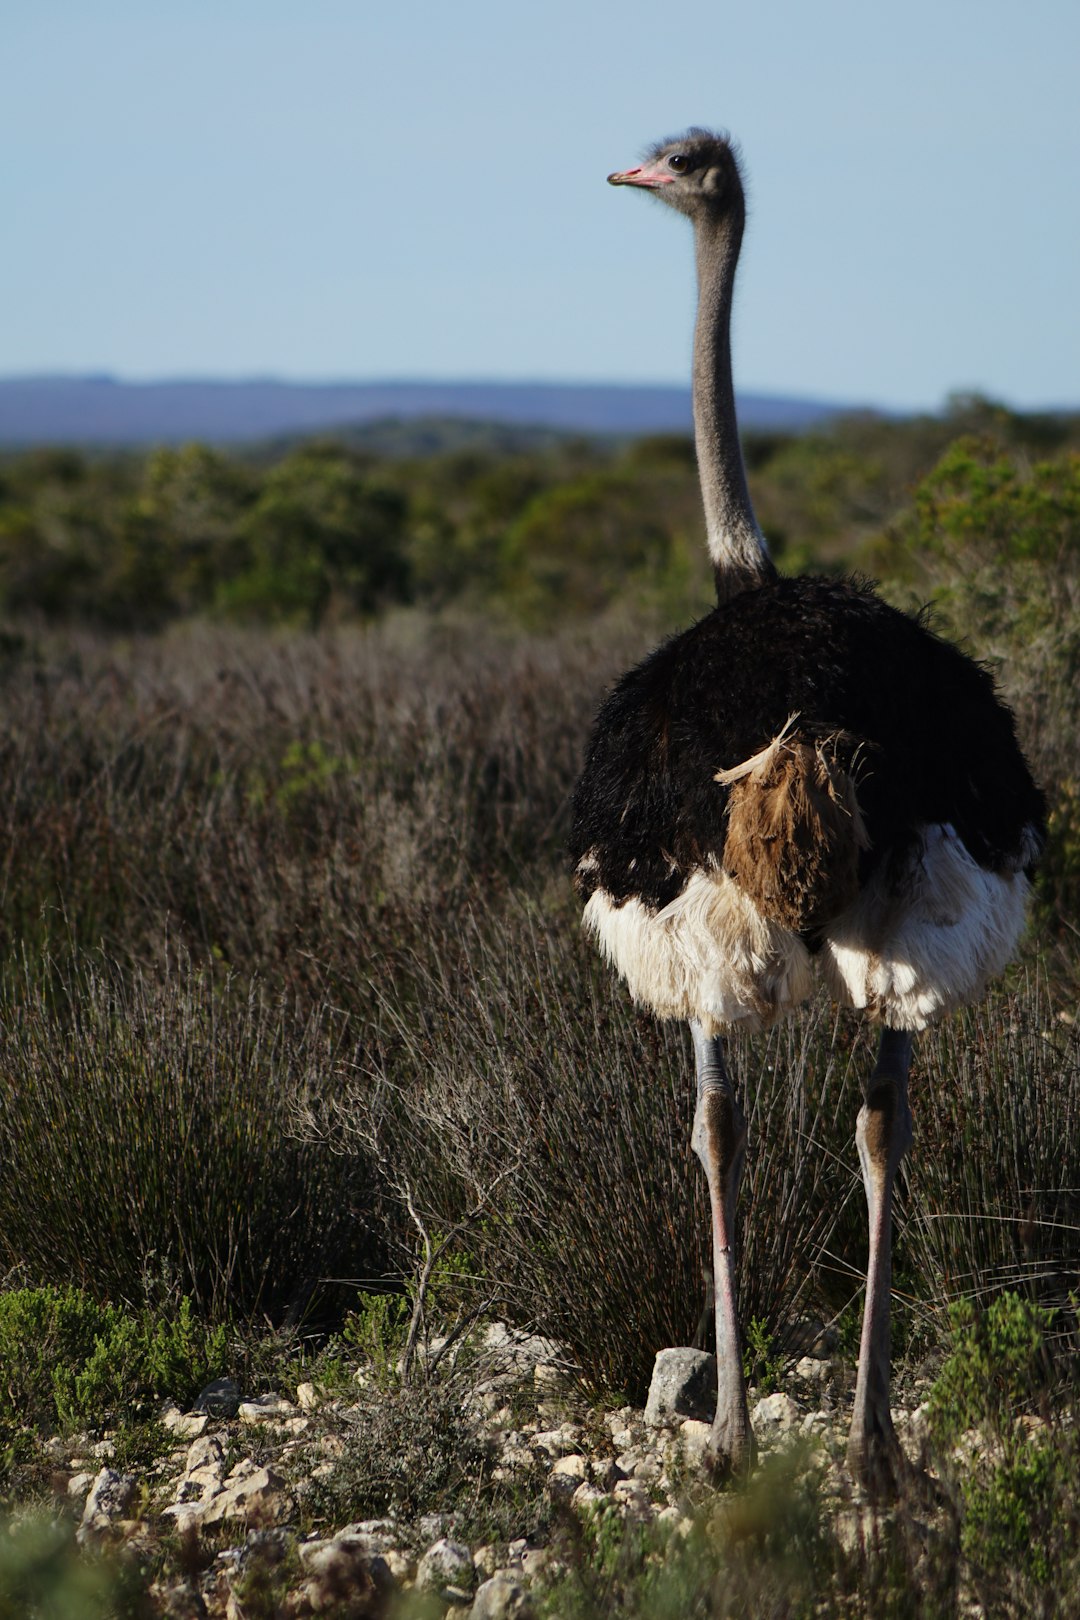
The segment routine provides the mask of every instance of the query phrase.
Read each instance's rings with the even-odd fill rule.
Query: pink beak
[[[607,176],[608,184],[634,186],[646,189],[657,189],[666,184],[673,183],[675,176],[663,170],[639,167],[630,170],[612,173]]]

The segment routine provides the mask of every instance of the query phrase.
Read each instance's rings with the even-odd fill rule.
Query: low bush
[[[135,1311],[100,1303],[73,1286],[0,1290],[0,1422],[7,1427],[35,1426],[71,1428],[81,1423],[101,1426],[111,1417],[155,1397],[169,1396],[182,1405],[189,1404],[207,1381],[225,1371],[227,1335],[224,1327],[210,1328],[197,1320],[186,1295],[166,1312],[148,1307]]]
[[[930,1432],[938,1450],[937,1464],[957,1500],[961,1549],[967,1561],[973,1585],[988,1613],[1071,1613],[1080,1593],[1080,1521],[1075,1504],[1075,1484],[1080,1466],[1080,1441],[1076,1431],[1077,1391],[1074,1360],[1052,1353],[1052,1340],[1062,1331],[1053,1314],[1008,1291],[980,1310],[965,1301],[950,1312],[950,1348],[929,1401]]]
[[[956,1613],[956,1547],[944,1536],[936,1538],[929,1553],[926,1527],[903,1502],[892,1515],[875,1517],[829,1499],[812,1449],[792,1448],[764,1460],[744,1487],[699,1509],[677,1534],[662,1523],[646,1524],[604,1508],[581,1524],[565,1521],[553,1542],[557,1572],[545,1597],[543,1615],[568,1620],[681,1620],[688,1615],[706,1620],[738,1620],[756,1614],[783,1620],[939,1620]]]
[[[42,1512],[0,1526],[0,1620],[149,1620],[160,1611],[150,1598],[142,1574],[134,1562],[87,1555],[76,1543],[73,1523]]]
[[[377,1400],[359,1400],[356,1419],[346,1432],[344,1448],[331,1469],[317,1479],[304,1505],[315,1525],[330,1526],[390,1515],[408,1526],[427,1513],[447,1514],[454,1535],[474,1543],[506,1540],[527,1530],[542,1532],[551,1520],[551,1501],[545,1490],[547,1475],[540,1463],[528,1474],[511,1480],[493,1478],[493,1449],[476,1440],[461,1408],[462,1391],[429,1382],[419,1387],[380,1390]]]

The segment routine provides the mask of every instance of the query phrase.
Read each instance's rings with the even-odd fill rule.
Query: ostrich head
[[[608,175],[609,184],[634,186],[650,191],[666,203],[695,220],[735,216],[741,218],[745,211],[744,193],[736,150],[728,137],[699,128],[691,128],[681,137],[665,140],[651,149],[639,167]]]

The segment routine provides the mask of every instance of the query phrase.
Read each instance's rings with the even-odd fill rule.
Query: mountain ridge
[[[233,443],[350,427],[379,420],[447,417],[615,436],[692,431],[690,388],[655,384],[453,381],[292,382],[274,378],[123,380],[104,374],[44,375],[0,377],[0,444],[10,447],[55,444],[136,446],[199,439],[215,443]],[[782,395],[744,393],[739,396],[740,423],[745,430],[799,432],[836,416],[865,411],[872,407]]]

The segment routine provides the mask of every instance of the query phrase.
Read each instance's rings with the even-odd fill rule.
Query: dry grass
[[[567,802],[598,693],[633,652],[634,632],[519,642],[407,620],[368,633],[224,635],[201,628],[128,645],[82,639],[10,647],[0,705],[6,773],[4,1059],[13,1081],[1,1112],[5,1255],[35,1281],[73,1273],[98,1293],[130,1295],[155,1252],[210,1309],[285,1311],[311,1276],[371,1276],[385,1235],[407,1274],[421,1245],[414,1217],[459,1257],[462,1288],[568,1340],[592,1380],[640,1395],[656,1347],[692,1336],[703,1306],[704,1186],[687,1146],[693,1095],[683,1035],[636,1013],[581,939],[562,854]],[[1077,1054],[1048,987],[1030,979],[921,1043],[915,1074],[917,1145],[909,1166],[897,1258],[897,1285],[919,1336],[933,1338],[941,1300],[1011,1284],[1055,1300],[1076,1284]],[[871,1060],[865,1031],[821,1005],[762,1040],[733,1043],[751,1118],[741,1275],[745,1313],[779,1334],[803,1311],[839,1314],[858,1299],[865,1248],[863,1204],[852,1140],[860,1077]],[[306,1113],[322,1123],[322,1141],[293,1141],[286,1124]]]

